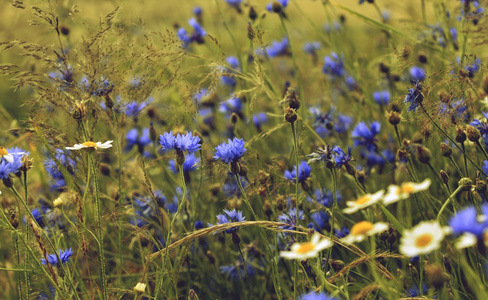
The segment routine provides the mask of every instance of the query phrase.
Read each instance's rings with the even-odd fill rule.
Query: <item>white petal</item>
[[[12,154],[8,154],[3,156],[6,161],[10,163],[13,163],[14,161],[13,155]]]
[[[460,238],[456,241],[455,246],[458,249],[462,249],[474,246],[477,242],[477,238],[476,235],[468,233],[464,233],[464,234],[460,236]]]
[[[325,249],[330,248],[333,244],[333,242],[331,240],[323,238],[316,246],[316,251],[319,252]]]

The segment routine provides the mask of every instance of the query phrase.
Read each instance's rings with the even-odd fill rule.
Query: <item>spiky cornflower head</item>
[[[229,223],[240,222],[244,222],[246,218],[242,215],[242,211],[236,210],[237,209],[228,210],[224,209],[222,214],[217,215],[217,225]],[[236,227],[228,229],[224,231],[229,234],[236,232],[239,228],[237,227]],[[213,226],[212,224],[208,224],[209,226]]]
[[[337,300],[339,299],[335,298],[329,296],[323,292],[319,292],[311,291],[310,293],[301,295],[299,299],[298,297],[298,300]]]
[[[137,103],[136,101],[133,101],[125,105],[125,109],[124,113],[128,116],[132,118],[137,118],[144,108],[146,108],[148,104],[152,102],[153,98],[149,98],[149,99],[141,103]]]
[[[245,144],[242,138],[238,140],[235,136],[232,141],[229,138],[227,143],[223,143],[219,145],[215,148],[215,153],[214,158],[219,159],[223,162],[227,164],[237,163],[247,150],[245,147]]]
[[[332,156],[333,158],[335,163],[335,167],[339,169],[340,168],[345,165],[347,167],[348,163],[353,160],[351,154],[351,148],[352,147],[348,146],[348,154],[345,153],[339,146],[335,146],[332,150]]]
[[[284,251],[280,252],[280,256],[286,259],[290,259],[305,260],[309,258],[313,258],[317,256],[319,252],[325,249],[332,247],[333,243],[330,239],[326,238],[320,239],[321,237],[320,233],[315,232],[310,241],[311,242],[298,243],[294,243],[291,247],[290,251]]]
[[[446,227],[443,228],[437,221],[422,221],[413,228],[409,230],[404,230],[400,241],[399,252],[407,256],[412,257],[429,253],[440,248],[441,243],[445,235],[449,233],[449,229]]]
[[[411,68],[410,69],[409,71],[411,79],[412,82],[416,82],[423,81],[425,78],[426,77],[425,72],[422,68],[415,66]]]
[[[59,252],[59,258],[62,260],[59,262],[57,257],[56,254],[48,254],[47,257],[47,261],[46,263],[46,259],[42,258],[41,261],[42,264],[47,265],[47,263],[54,266],[58,266],[60,263],[65,264],[69,262],[70,258],[73,254],[72,248],[64,250],[64,251],[60,249]]]
[[[301,161],[298,167],[298,182],[301,183],[305,182],[310,176],[311,172],[311,168],[307,163],[306,161]],[[284,173],[284,177],[288,180],[292,182],[296,181],[297,165],[293,166],[293,170],[291,171],[286,170]]]
[[[278,217],[279,222],[289,224],[284,226],[280,226],[280,228],[288,230],[295,230],[297,225],[297,220],[303,220],[304,218],[304,213],[302,210],[298,210],[295,206],[295,208],[291,208],[288,212],[285,212],[279,216]],[[298,217],[297,214],[297,210],[298,212]]]
[[[333,203],[333,193],[330,191],[325,190],[327,189],[315,189],[314,192],[315,200],[320,204],[326,207],[331,208]],[[336,202],[340,202],[342,198],[342,195],[338,192],[340,191],[336,191]],[[313,202],[312,198],[308,197],[308,202]]]
[[[386,105],[389,103],[391,96],[389,91],[387,90],[383,90],[385,91],[377,91],[373,93],[373,98],[377,104],[382,105]]]
[[[326,56],[324,59],[324,65],[322,71],[323,73],[332,77],[333,78],[341,77],[346,74],[345,70],[344,69],[344,65],[342,59],[335,52],[331,52],[330,56]]]
[[[304,45],[303,50],[307,53],[313,55],[317,55],[316,51],[320,49],[321,47],[320,43],[318,42],[309,42]]]
[[[150,128],[144,128],[141,135],[139,135],[139,132],[137,128],[133,128],[127,132],[126,137],[127,144],[125,148],[126,152],[132,149],[134,145],[138,145],[138,150],[142,153],[145,146],[150,145],[152,141],[151,142],[150,132]]]
[[[289,43],[289,40],[285,37],[280,41],[274,40],[271,45],[264,50],[265,49],[259,49],[255,52],[260,55],[264,55],[266,54],[271,58],[282,56],[287,56],[291,54]]]
[[[349,206],[342,211],[347,214],[351,214],[359,210],[370,206],[378,202],[383,198],[384,192],[385,191],[381,190],[373,194],[366,194],[362,196],[356,200],[352,201],[347,201],[345,205]]]
[[[410,104],[408,108],[408,111],[415,111],[418,107],[423,101],[424,97],[421,90],[422,90],[422,85],[417,80],[414,87],[409,89],[404,101],[405,104]]]
[[[90,150],[107,149],[112,147],[112,140],[110,140],[103,143],[99,142],[97,142],[87,141],[80,144],[76,144],[72,147],[65,147],[65,149],[70,150],[78,150],[85,149]]]
[[[352,226],[350,230],[350,234],[340,240],[346,244],[350,244],[357,243],[363,241],[366,237],[370,236],[375,235],[382,232],[387,230],[390,226],[386,223],[380,222],[374,224],[368,221],[361,221]]]
[[[379,132],[381,128],[381,124],[375,121],[370,124],[370,127],[367,126],[365,122],[361,122],[356,125],[351,134],[351,135],[354,140],[354,147],[361,145],[365,147],[370,151],[374,151],[377,149],[376,140],[377,142],[376,136]]]
[[[188,132],[184,135],[179,134],[179,133],[175,136],[173,135],[173,131],[163,133],[163,135],[160,135],[160,141],[159,141],[161,145],[163,150],[173,150],[182,152],[187,151],[188,153],[192,153],[197,152],[200,148],[200,138],[191,134],[193,133]]]
[[[418,192],[427,190],[430,186],[431,182],[432,181],[428,178],[421,182],[422,183],[406,182],[402,183],[400,186],[392,185],[388,186],[388,190],[386,194],[383,199],[383,203],[385,206],[402,200],[407,199],[413,194]]]
[[[482,237],[484,233],[488,228],[488,203],[484,203],[481,207],[481,215],[478,215],[476,210],[474,206],[468,207],[464,209],[457,212],[449,221],[449,225],[452,229],[454,234],[458,234],[469,233],[474,235],[478,237]]]

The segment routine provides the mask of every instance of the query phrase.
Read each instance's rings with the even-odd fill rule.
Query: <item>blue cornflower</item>
[[[483,116],[485,117],[485,121],[481,121],[477,119],[475,119],[469,124],[472,126],[476,128],[480,131],[481,136],[484,137],[488,136],[488,112],[482,112]]]
[[[347,76],[345,81],[347,88],[348,86],[349,91],[353,91],[357,89],[358,87],[358,85],[355,80],[352,76]]]
[[[344,65],[342,60],[336,53],[332,52],[330,56],[325,56],[324,61],[324,65],[322,70],[324,74],[331,76],[332,78],[341,77],[346,74],[345,70],[344,69]]]
[[[95,96],[105,96],[109,94],[113,91],[114,86],[113,84],[109,82],[109,80],[103,77],[99,80],[97,80],[94,82],[94,86],[97,88],[94,88],[92,94]]]
[[[185,156],[185,160],[183,164],[183,172],[186,173],[196,170],[201,159],[197,157],[193,154],[189,154]],[[174,173],[178,173],[179,172],[176,166],[176,164],[175,160],[170,160],[169,162],[170,168]]]
[[[328,208],[332,207],[333,201],[333,195],[331,191],[327,191],[326,189],[315,189],[314,193],[315,199],[319,204],[323,205]],[[339,192],[340,191],[336,191],[336,199],[339,204],[340,200],[341,202],[342,196]],[[313,202],[313,199],[309,198],[307,199],[311,202]]]
[[[299,300],[337,300],[337,298],[332,298],[323,292],[317,293],[319,292],[312,291],[312,292],[300,296]],[[360,4],[362,3],[360,0]],[[361,0],[363,1],[365,0]]]
[[[277,0],[278,4],[279,2],[283,8],[283,9],[287,7],[289,0]],[[266,8],[269,12],[273,12],[272,5],[272,3],[269,3],[266,7]]]
[[[235,197],[240,198],[241,196],[241,191],[237,183],[235,176],[230,172],[229,172],[224,184],[222,187],[222,191],[228,198]],[[247,177],[239,176],[239,179],[241,183],[242,187],[246,188],[249,184],[249,181],[245,178]]]
[[[422,68],[415,66],[409,69],[411,70],[409,71],[411,80],[412,82],[416,82],[423,81],[426,77],[425,72]]]
[[[266,51],[267,55],[271,58],[281,56],[285,56],[290,55],[290,51],[289,42],[287,38],[286,37],[279,41],[273,41],[271,46],[267,47]]]
[[[129,103],[125,106],[125,110],[124,113],[128,116],[133,118],[137,118],[138,116],[147,105],[151,102],[152,102],[153,98],[149,98],[149,99],[141,103],[140,104],[135,101],[133,101]]]
[[[482,170],[485,174],[488,174],[488,161],[484,161],[483,163]]]
[[[205,226],[203,222],[199,220],[197,220],[194,225],[194,226],[196,230],[203,229]]]
[[[219,107],[219,111],[223,113],[228,117],[233,113],[235,113],[239,115],[242,115],[242,111],[243,107],[241,100],[237,97],[233,96],[227,100],[222,102]]]
[[[373,93],[373,97],[376,103],[380,105],[386,105],[389,103],[390,99],[391,96],[389,91],[387,90],[383,90],[385,91],[377,91]]]
[[[152,141],[151,141],[150,137],[149,128],[144,128],[141,135],[139,137],[139,133],[137,128],[136,128],[129,130],[126,135],[126,138],[127,144],[125,148],[126,151],[130,151],[136,144],[139,152],[140,153],[145,155],[143,156],[148,156],[144,152],[144,147],[151,144]]]
[[[199,6],[197,6],[193,8],[193,14],[196,16],[201,16],[201,15],[203,11],[201,7]]]
[[[232,69],[226,68],[228,67],[223,67],[222,70],[223,73],[231,74],[235,73],[234,69],[235,70],[239,71],[239,62],[237,58],[233,56],[229,56],[231,57],[227,57],[226,62],[230,65]],[[225,75],[221,77],[221,82],[225,85],[229,86],[233,88],[235,87],[237,82],[235,76],[231,75],[230,76],[226,75]]]
[[[340,229],[334,229],[334,234],[338,239],[343,238],[347,236],[350,232],[349,228],[345,227],[343,227],[343,228],[339,230]]]
[[[480,68],[481,62],[479,58],[476,58],[474,63],[470,64],[468,64],[464,67],[467,72],[468,70],[468,75],[470,78],[474,76],[474,74],[478,72]]]
[[[370,124],[370,128],[363,122],[358,123],[352,132],[352,137],[354,140],[354,147],[355,147],[360,145],[366,147],[369,151],[376,150],[377,146],[376,145],[376,140],[377,142],[376,136],[379,132],[381,127],[380,123],[375,121]]]
[[[197,152],[200,148],[200,138],[197,136],[193,136],[189,131],[184,135],[180,135],[179,132],[175,138],[172,131],[168,132],[170,133],[166,132],[162,135],[160,135],[160,143],[164,150],[174,150],[178,152],[188,151],[188,153],[192,153]]]
[[[279,222],[285,223],[289,225],[284,226],[280,226],[280,228],[288,230],[293,230],[296,228],[297,224],[297,208],[295,207],[290,209],[288,210],[290,211],[284,213],[279,216],[278,217]],[[302,210],[298,210],[298,220],[303,220],[304,218],[304,213]]]
[[[245,217],[243,216],[241,211],[235,210],[236,209],[228,210],[224,209],[222,214],[217,215],[217,225],[229,223],[239,222],[243,222],[245,221]],[[228,229],[224,231],[229,234],[230,234],[237,231],[239,228],[237,227],[236,227]],[[210,223],[209,226],[213,226]]]
[[[261,125],[267,123],[268,121],[267,114],[263,112],[261,112],[252,116],[254,126],[259,130],[261,130]]]
[[[312,55],[316,55],[317,53],[315,52],[321,48],[321,46],[319,42],[309,42],[304,45],[303,50],[307,53]]]
[[[70,258],[73,254],[73,252],[71,248],[63,251],[60,248],[59,253],[59,258],[61,259],[61,263],[64,264],[68,263],[70,260]],[[47,257],[47,263],[46,261],[43,257],[43,259],[41,259],[41,263],[45,265],[48,263],[54,266],[57,266],[59,263],[58,259],[56,255],[57,254],[48,254]]]
[[[317,231],[322,231],[322,229],[325,229],[328,224],[330,217],[328,213],[324,211],[320,210],[322,211],[317,211],[311,214],[310,216],[312,221],[308,226],[309,228],[313,228]]]
[[[11,164],[4,160],[3,159],[0,163],[0,179],[8,179],[9,175],[12,171],[11,166]]]
[[[66,182],[64,177],[58,168],[54,159],[45,160],[44,165],[46,170],[50,175],[55,182],[50,186],[51,190],[60,190],[66,186]],[[54,152],[54,158],[59,161],[59,163],[65,167],[69,174],[73,175],[75,170],[74,168],[76,164],[74,160],[69,157],[69,150],[57,149]]]
[[[183,42],[183,47],[186,48],[188,47],[191,41],[189,37],[188,36],[188,32],[182,27],[180,27],[177,31],[177,35],[179,39]]]
[[[249,276],[253,276],[255,274],[254,267],[252,267],[252,265],[248,263],[247,266],[248,272],[245,271],[245,267],[243,262],[240,258],[234,265],[222,266],[220,268],[222,274],[234,281],[237,281],[241,279],[239,278],[245,278],[249,273]]]
[[[340,168],[344,165],[346,165],[351,161],[352,161],[351,151],[351,147],[349,145],[348,148],[348,152],[347,156],[346,154],[339,146],[335,146],[332,150],[333,156],[335,163],[335,167],[339,169]]]
[[[231,141],[229,138],[227,143],[223,143],[215,148],[215,153],[214,158],[219,159],[223,162],[228,164],[232,163],[236,163],[244,154],[247,150],[244,143],[242,138],[238,139],[234,137],[235,138]]]
[[[187,31],[184,28],[180,27],[177,32],[177,35],[179,39],[183,42],[185,49],[190,43],[195,42],[199,44],[205,43],[204,42],[203,38],[206,36],[206,32],[203,28],[194,17],[188,21],[188,22],[193,29],[193,33],[189,36]]]
[[[415,111],[422,102],[424,97],[421,91],[422,89],[422,85],[418,82],[416,82],[414,88],[409,88],[407,94],[405,98],[404,103],[409,104],[408,111]]]
[[[488,203],[484,203],[481,207],[482,216],[478,216],[475,207],[472,206],[459,211],[453,216],[449,222],[449,225],[452,229],[454,234],[470,233],[475,235],[481,238],[484,232],[488,227],[488,218],[485,217],[488,216]]]
[[[308,165],[306,161],[301,161],[299,166],[298,167],[298,179],[299,183],[302,183],[306,181],[310,176],[311,171],[311,167]],[[284,177],[288,180],[294,182],[296,181],[296,177],[297,165],[293,166],[293,170],[291,171],[286,170],[284,173]]]
[[[457,123],[457,121],[461,121],[466,122],[469,120],[470,116],[469,112],[467,112],[468,108],[463,98],[458,100],[454,100],[450,102],[450,105],[443,103],[441,103],[441,107],[440,114],[442,115],[446,115],[451,118],[451,121]]]
[[[242,2],[242,0],[226,0],[226,3],[230,6],[234,7],[236,9],[240,12],[240,5]]]

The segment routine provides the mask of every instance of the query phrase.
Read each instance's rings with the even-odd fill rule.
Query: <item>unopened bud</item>
[[[444,272],[442,266],[438,264],[433,264],[435,265],[428,265],[425,267],[425,271],[426,279],[428,284],[433,287],[437,290],[439,290],[443,287],[445,282],[449,281],[449,276]]]
[[[257,19],[258,15],[256,9],[255,10],[254,6],[250,6],[249,11],[249,15],[248,13],[249,18],[253,21]]]
[[[469,141],[474,142],[478,142],[481,137],[480,131],[476,128],[470,125],[466,125],[466,134]]]
[[[462,190],[467,191],[469,191],[472,187],[473,183],[471,179],[467,177],[464,177],[460,179],[458,183],[459,186],[462,187]]]
[[[276,1],[275,0],[272,4],[272,11],[276,13],[281,13],[283,8],[282,4],[280,2]]]
[[[390,124],[395,126],[399,124],[401,120],[401,117],[399,113],[395,111],[390,111],[392,112],[387,112],[386,115]]]
[[[355,175],[358,180],[360,184],[364,184],[365,182],[366,175],[365,174],[364,170],[357,170],[356,168]]]
[[[82,102],[76,101],[73,109],[71,113],[71,115],[74,119],[78,120],[83,119],[86,115],[86,108],[84,102],[84,100],[80,101]]]
[[[295,109],[288,107],[284,109],[284,116],[286,121],[290,123],[294,123],[296,121],[298,117]]]
[[[100,165],[100,170],[102,175],[106,176],[110,176],[110,166],[106,164],[102,163]]]
[[[231,123],[235,125],[239,119],[238,115],[234,112],[233,112],[230,117],[230,119]]]
[[[439,100],[444,103],[447,103],[450,99],[450,95],[448,94],[443,90],[442,89],[439,93]]]
[[[429,149],[422,146],[418,146],[420,147],[417,147],[417,158],[421,163],[428,164],[430,163],[431,156],[431,152]]]
[[[452,152],[452,148],[448,145],[445,143],[441,142],[440,145],[441,151],[441,155],[448,158],[449,157],[451,156]]]
[[[247,29],[247,35],[249,40],[253,41],[256,35],[255,31],[254,30],[251,23],[249,21]]]
[[[444,183],[445,184],[447,185],[449,181],[449,175],[443,170],[441,170],[440,173],[441,178]]]
[[[270,202],[266,200],[264,203],[263,208],[263,210],[266,216],[268,216],[269,219],[270,217],[271,216],[273,212],[272,211],[271,203]]]
[[[215,257],[211,251],[209,250],[207,250],[206,255],[207,259],[208,259],[210,264],[215,264]]]
[[[464,143],[464,140],[465,142],[467,137],[466,134],[461,126],[457,126],[456,129],[456,136],[455,138],[458,143]]]
[[[382,62],[380,62],[379,67],[380,72],[387,74],[389,74],[390,70],[389,66]]]
[[[238,245],[241,241],[240,237],[238,233],[234,231],[233,233],[232,231],[232,234],[231,239],[234,244]]]
[[[296,110],[298,110],[300,106],[300,102],[296,93],[294,89],[290,88],[288,88],[286,92],[285,98],[285,102],[287,102],[290,108],[292,108]]]
[[[156,142],[157,140],[157,134],[152,122],[150,124],[149,132],[149,136],[151,140],[151,141]]]
[[[488,76],[484,78],[482,82],[482,87],[484,91],[484,92],[488,94]]]
[[[427,55],[424,53],[419,53],[418,56],[418,61],[423,64],[427,63]]]

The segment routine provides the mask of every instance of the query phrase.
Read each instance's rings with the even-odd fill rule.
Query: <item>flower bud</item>
[[[445,185],[446,184],[447,186],[449,179],[449,175],[443,170],[441,170],[440,173],[441,178]]]
[[[456,136],[455,138],[458,143],[464,143],[464,142],[466,139],[466,134],[461,126],[457,126],[456,129]]]
[[[272,6],[272,11],[276,13],[281,13],[283,8],[282,4],[281,3],[277,1],[273,1]]]
[[[71,115],[74,119],[79,120],[83,119],[86,115],[86,108],[84,102],[86,101],[82,100],[81,102],[77,101],[76,101],[73,109],[71,113]]]
[[[472,187],[473,183],[471,179],[467,177],[464,177],[460,179],[458,183],[459,186],[462,187],[462,190],[467,191],[469,191]]]
[[[466,134],[469,141],[474,142],[478,142],[481,137],[480,131],[476,128],[470,125],[466,125]]]
[[[249,18],[253,21],[257,19],[258,15],[256,9],[255,10],[254,6],[250,6],[249,11],[249,15],[248,13]]]
[[[284,109],[284,116],[286,121],[290,123],[294,123],[297,119],[297,117],[298,117],[295,109],[288,107]]]
[[[427,55],[424,53],[422,52],[418,54],[418,61],[423,64],[426,64],[427,62]]]
[[[150,123],[149,134],[151,141],[156,142],[158,137],[155,129],[152,122]]]
[[[482,82],[482,87],[485,93],[488,94],[488,76],[484,78]]]
[[[356,168],[355,175],[357,179],[358,179],[359,183],[364,185],[366,177],[365,172],[364,170],[357,170]]]
[[[239,234],[236,232],[232,232],[232,234],[231,239],[234,244],[238,245],[241,241]]]
[[[210,264],[215,264],[215,257],[211,251],[209,250],[207,250],[206,255],[207,259],[208,259]]]
[[[420,147],[417,147],[417,158],[421,163],[428,164],[430,163],[431,156],[431,152],[429,149],[422,146],[418,146]]]
[[[395,111],[391,111],[386,113],[386,118],[387,116],[388,121],[390,124],[395,126],[399,124],[401,120],[401,117],[399,113]]]
[[[102,163],[100,165],[100,170],[102,175],[106,176],[110,176],[110,166],[106,164]]]
[[[294,89],[290,88],[288,88],[286,92],[285,98],[285,102],[287,102],[290,108],[292,108],[296,110],[298,110],[300,106],[300,102],[296,93]]]
[[[234,112],[233,112],[230,117],[230,119],[231,123],[235,125],[238,121],[239,119],[238,115]]]
[[[255,39],[256,35],[256,34],[253,28],[251,23],[249,21],[247,29],[247,36],[249,40],[253,41]]]
[[[426,265],[425,270],[426,280],[429,285],[433,287],[437,290],[440,290],[449,279],[449,275],[446,274],[443,270],[442,266],[438,264],[435,264],[431,265]]]
[[[448,145],[445,143],[441,142],[440,145],[441,151],[441,155],[447,158],[451,156],[452,152],[452,148]]]

